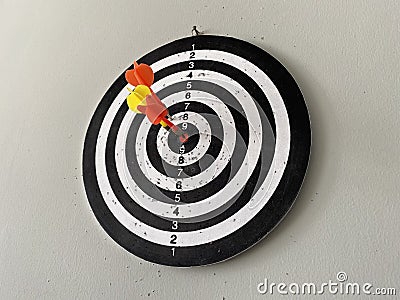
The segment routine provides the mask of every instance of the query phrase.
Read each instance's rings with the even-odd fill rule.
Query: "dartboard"
[[[92,118],[86,134],[83,155],[83,174],[86,193],[91,207],[98,221],[111,238],[132,254],[155,263],[174,266],[191,266],[211,264],[225,260],[249,248],[269,233],[287,213],[294,201],[304,178],[310,153],[311,133],[307,108],[299,88],[285,67],[265,51],[250,43],[230,37],[199,35],[173,41],[150,52],[136,61],[149,65],[154,72],[153,90],[168,109],[170,119],[189,135],[185,143],[159,125],[154,125],[143,115],[129,110],[126,99],[133,86],[127,83],[123,73],[112,85],[101,100]]]

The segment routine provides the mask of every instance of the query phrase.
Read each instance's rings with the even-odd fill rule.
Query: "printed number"
[[[195,57],[195,52],[191,52],[190,55],[190,59],[194,59]]]
[[[189,69],[193,69],[194,67],[194,62],[192,61],[190,62],[189,63]]]
[[[178,160],[179,165],[180,164],[183,164],[184,162],[184,157],[182,156],[180,156]]]
[[[185,113],[182,118],[184,119],[182,120],[188,120],[188,115],[189,114]]]
[[[190,99],[191,95],[190,91],[189,93],[188,91],[185,95],[186,100],[187,99]]]
[[[177,221],[173,221],[172,224],[172,229],[174,230],[178,229],[178,222]]]
[[[183,170],[182,168],[178,168],[178,176],[181,176],[181,174]]]
[[[177,206],[173,212],[173,215],[174,213],[177,217],[179,214],[179,209]]]
[[[189,82],[187,82],[186,87],[187,89],[191,89],[192,88],[192,84],[189,80]]]
[[[184,123],[182,123],[182,129],[185,130],[186,130],[188,126],[186,122]]]
[[[195,48],[195,44],[192,44],[192,49],[194,52]]]
[[[185,146],[184,145],[181,145],[180,149],[179,147],[179,152],[180,154],[184,154],[185,152]]]
[[[187,110],[190,104],[191,103],[185,103],[185,110]]]
[[[175,197],[174,201],[175,200],[177,202],[179,202],[181,200],[180,195],[181,194],[176,194]]]
[[[172,254],[172,256],[175,256],[175,248],[173,248],[175,247],[171,248]]]
[[[192,78],[193,76],[192,72],[190,72],[187,76],[187,77]]]
[[[176,184],[176,189],[182,189],[182,181],[177,181]]]
[[[171,234],[171,238],[170,243],[173,244],[177,244],[176,239],[177,241],[177,235],[173,234],[172,236]]]

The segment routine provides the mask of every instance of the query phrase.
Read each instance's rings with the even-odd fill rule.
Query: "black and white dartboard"
[[[137,63],[149,64],[155,73],[154,91],[168,108],[171,120],[190,135],[185,145],[174,135],[157,125],[152,125],[147,118],[128,109],[126,98],[131,87],[122,73],[106,93],[97,108],[90,123],[85,140],[83,158],[83,170],[85,189],[92,209],[102,227],[116,242],[130,252],[149,261],[170,266],[191,266],[215,263],[232,257],[255,244],[274,228],[289,210],[295,199],[305,175],[310,151],[311,135],[308,112],[300,90],[288,71],[275,59],[263,50],[247,42],[228,37],[216,36],[194,36],[173,41],[145,55]]]

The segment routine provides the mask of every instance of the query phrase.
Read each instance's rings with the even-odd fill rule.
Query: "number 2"
[[[177,235],[173,234],[172,236],[171,234],[171,238],[170,243],[173,244],[177,244],[176,239],[177,241]]]

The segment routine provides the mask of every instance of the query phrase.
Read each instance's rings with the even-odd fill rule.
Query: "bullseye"
[[[181,124],[177,124],[178,127],[185,131],[188,136],[187,140],[183,142],[182,142],[180,138],[173,134],[169,134],[168,137],[168,145],[171,150],[176,153],[179,153],[179,149],[183,146],[184,146],[183,154],[191,151],[198,143],[200,138],[198,129],[193,125],[190,123],[183,126],[181,122]]]

